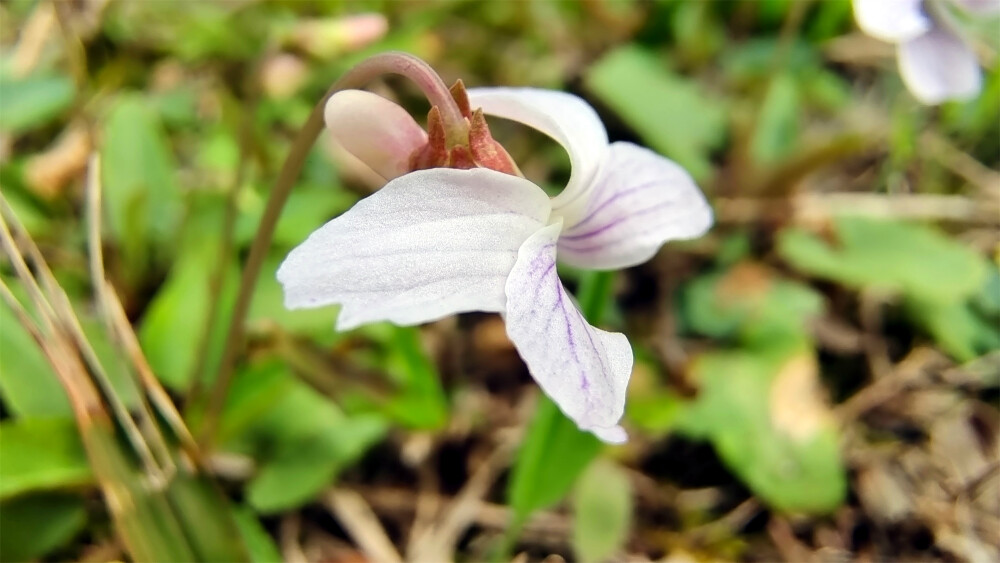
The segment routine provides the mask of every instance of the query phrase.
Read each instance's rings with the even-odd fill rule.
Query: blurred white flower
[[[437,135],[432,127],[429,137],[400,106],[367,92],[347,91],[333,95],[326,107],[327,125],[339,142],[389,180],[383,188],[322,227],[289,254],[277,273],[289,309],[342,304],[337,324],[340,331],[380,320],[408,326],[467,311],[499,312],[505,319],[507,333],[544,392],[581,428],[608,442],[621,443],[628,439],[620,424],[634,358],[625,335],[606,332],[588,324],[557,275],[556,259],[584,269],[616,269],[646,262],[667,240],[699,237],[712,225],[712,213],[700,190],[682,167],[648,150],[626,142],[609,143],[605,130],[594,110],[581,99],[565,93],[531,89],[486,88],[469,90],[469,103],[487,114],[524,123],[555,139],[568,150],[572,165],[571,178],[562,193],[550,199],[543,190],[506,167],[506,153],[487,135],[476,140],[475,131],[483,113],[464,111],[471,124],[469,151],[458,164],[497,162],[506,173],[483,167],[414,169]]]
[[[853,0],[854,14],[860,28],[869,35],[897,45],[897,59],[901,75],[908,89],[922,103],[933,105],[949,100],[968,100],[979,94],[982,80],[978,60],[967,41],[963,38],[957,23],[948,11],[952,5],[973,15],[981,16],[1000,11],[1000,0]]]

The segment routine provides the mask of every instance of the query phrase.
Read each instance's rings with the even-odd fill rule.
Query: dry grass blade
[[[64,341],[79,351],[87,370],[95,380],[103,396],[107,401],[142,463],[145,471],[161,480],[166,477],[163,473],[164,468],[169,469],[172,463],[163,444],[158,460],[146,440],[151,439],[153,433],[144,434],[132,418],[126,406],[113,387],[107,373],[85,335],[68,297],[59,285],[34,242],[17,219],[4,197],[0,196],[0,204],[4,217],[0,217],[0,233],[3,237],[4,244],[15,263],[21,281],[30,288],[43,316],[51,314],[53,334],[58,333],[65,335]],[[34,268],[41,280],[40,285],[29,269],[25,259],[11,233],[20,239]]]
[[[378,561],[384,563],[402,563],[402,559],[369,505],[358,493],[342,489],[333,489],[324,496],[324,503],[338,518],[364,553],[373,561]]]
[[[213,560],[237,561],[249,558],[225,498],[199,471],[199,466],[187,463],[179,470],[177,451],[167,441],[144,393],[149,393],[195,461],[198,457],[191,437],[169,399],[146,364],[134,334],[111,287],[104,278],[100,236],[100,202],[99,163],[93,158],[88,193],[90,264],[107,325],[131,361],[129,373],[140,373],[133,383],[140,399],[142,425],[138,424],[110,381],[104,367],[87,339],[67,294],[55,279],[42,254],[1,195],[0,240],[37,311],[40,327],[6,284],[2,283],[2,299],[9,305],[48,358],[70,398],[87,455],[121,538],[133,560],[178,561]],[[118,428],[122,429],[128,441],[123,445],[118,438]]]
[[[101,229],[101,207],[102,195],[100,159],[96,153],[90,157],[87,182],[87,234],[90,272],[96,298],[108,331],[127,355],[134,370],[128,372],[138,374],[137,386],[144,392],[137,393],[146,423],[155,424],[150,402],[169,425],[171,430],[193,460],[199,459],[194,440],[169,396],[159,383],[140,348],[136,335],[125,315],[123,306],[114,289],[106,279],[103,260]],[[154,443],[165,451],[166,445],[156,432]]]

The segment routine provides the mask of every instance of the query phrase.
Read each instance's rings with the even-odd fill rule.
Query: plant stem
[[[335,93],[341,90],[362,87],[372,80],[385,74],[398,74],[413,80],[432,104],[438,106],[448,132],[467,127],[458,107],[442,80],[425,62],[410,54],[398,52],[390,52],[369,57],[350,70],[330,88],[313,109],[294,141],[277,179],[254,238],[242,274],[237,298],[230,321],[218,375],[211,392],[198,442],[208,451],[218,420],[218,416],[233,376],[236,358],[242,347],[245,321],[255,286],[268,250],[281,212],[293,188],[308,154],[324,126],[324,111],[327,100]]]
[[[593,325],[600,324],[603,320],[613,289],[614,271],[588,271],[581,278],[578,294],[578,300],[584,316],[589,323]]]

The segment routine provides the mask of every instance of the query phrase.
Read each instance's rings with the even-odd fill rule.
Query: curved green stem
[[[246,318],[255,286],[258,279],[281,212],[294,186],[309,152],[324,127],[324,111],[327,100],[335,93],[341,90],[362,87],[372,80],[385,74],[398,74],[413,80],[432,104],[438,106],[447,129],[466,126],[460,110],[442,80],[424,61],[408,53],[390,52],[368,58],[350,70],[330,88],[316,105],[298,134],[280,171],[250,248],[249,255],[243,269],[236,302],[230,321],[218,374],[210,395],[198,443],[208,450],[218,422],[218,416],[232,380],[237,356],[242,348]]]

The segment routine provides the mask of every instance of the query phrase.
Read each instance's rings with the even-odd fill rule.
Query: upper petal
[[[934,28],[923,35],[899,45],[898,50],[898,63],[903,80],[912,94],[923,103],[931,105],[938,104],[948,100],[968,100],[978,95],[981,87],[981,74],[976,56],[969,46],[960,38],[941,28]]]
[[[312,307],[338,303],[343,305],[337,325],[342,331],[368,322],[387,320],[401,325],[418,324],[463,311],[503,311],[505,303],[504,284],[524,240],[546,223],[550,212],[549,200],[540,188],[524,179],[485,169],[464,170],[434,169],[409,173],[391,182],[315,232],[288,255],[276,274],[284,289],[287,308]]]
[[[563,92],[529,88],[475,88],[467,90],[472,108],[481,107],[486,114],[517,121],[540,131],[560,143],[569,153],[572,169],[568,185],[553,201],[553,207],[557,209],[580,196],[597,167],[608,143],[606,130],[592,107],[579,97]]]
[[[559,260],[574,266],[589,269],[616,269],[635,265],[647,261],[667,240],[696,238],[705,233],[714,221],[712,211],[702,193],[688,173],[677,164],[647,149],[625,142],[616,142],[610,146],[589,192],[582,205],[572,205],[565,216],[567,226],[558,240]]]
[[[592,432],[605,442],[622,443],[628,437],[618,424],[624,412],[626,387],[631,373],[633,357],[629,343],[623,334],[606,332],[592,326],[586,321],[559,279],[555,267],[556,242],[562,225],[560,220],[531,235],[520,248],[517,260],[506,283],[506,321],[507,333],[543,391],[582,429]]]
[[[325,106],[324,119],[331,136],[347,150],[388,181],[409,172],[409,157],[416,149],[426,145],[428,135],[402,107],[378,95],[363,90],[342,90],[331,96]]]
[[[860,28],[867,34],[882,40],[895,43],[908,40],[921,35],[932,27],[932,21],[922,9],[922,0],[853,0],[853,6],[855,18]]]

